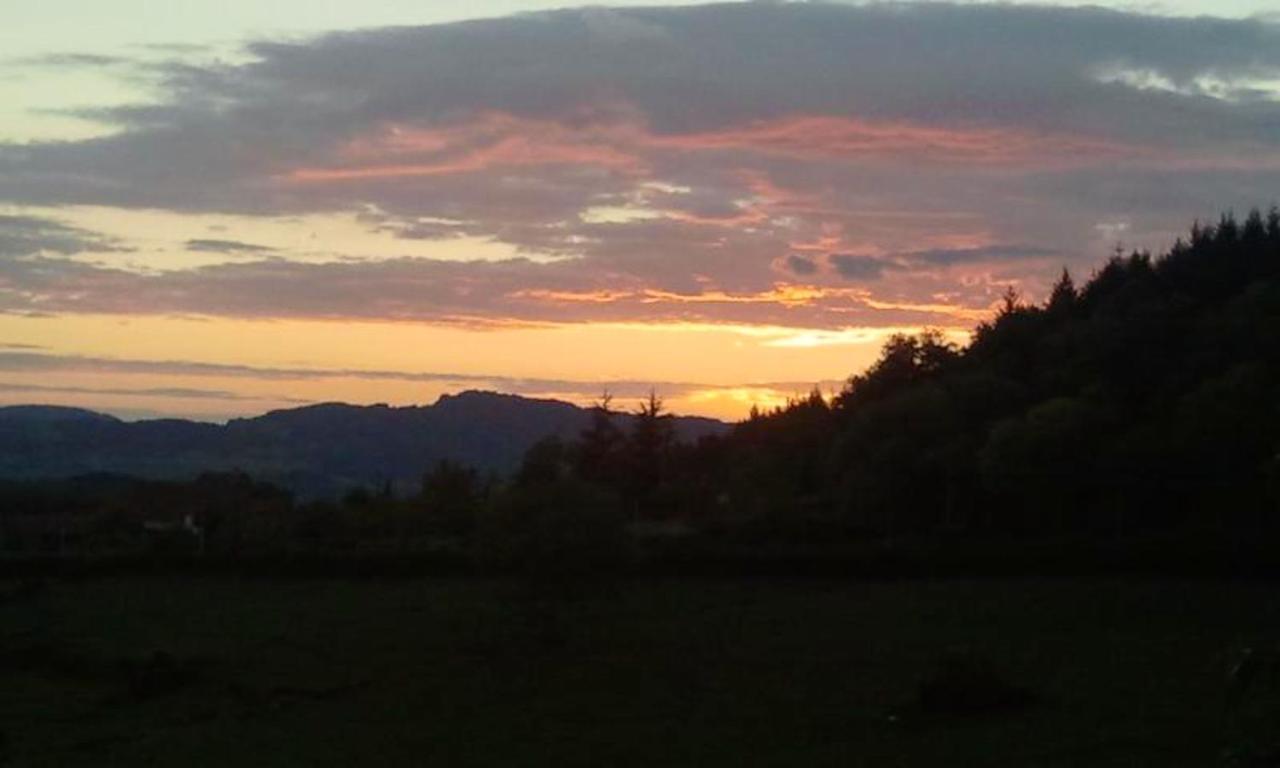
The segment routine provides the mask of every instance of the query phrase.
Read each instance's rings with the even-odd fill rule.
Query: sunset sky
[[[1280,201],[1280,16],[1265,14],[1273,0],[1077,5],[766,2],[565,8],[538,0],[473,0],[469,2],[262,0],[47,0],[9,5],[0,28],[0,402],[73,404],[128,417],[179,416],[217,420],[318,401],[430,403],[442,393],[477,388],[589,403],[607,386],[626,405],[653,386],[675,411],[735,418],[818,385],[831,389],[873,360],[888,334],[936,326],[961,341],[1010,284],[1037,300],[1065,265],[1082,281],[1117,247],[1163,249],[1195,219]]]

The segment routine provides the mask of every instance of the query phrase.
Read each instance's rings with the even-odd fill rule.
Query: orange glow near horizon
[[[624,3],[522,14],[554,3],[500,0],[446,22],[434,9],[465,4],[384,1],[404,8],[377,24],[363,4],[319,3],[312,13],[272,12],[278,23],[233,24],[226,11],[204,11],[190,31],[194,2],[162,29],[121,14],[109,48],[101,48],[102,24],[67,23],[42,3],[13,3],[12,17],[49,16],[45,41],[30,40],[19,22],[4,53],[0,129],[0,404],[50,402],[118,413],[223,419],[318,402],[421,404],[470,388],[589,404],[609,387],[624,408],[653,388],[674,411],[733,420],[843,382],[873,365],[890,336],[930,330],[959,345],[997,314],[1006,291],[1043,303],[1063,269],[1081,286],[1117,252],[1166,253],[1189,223],[1272,203],[1280,177],[1280,20],[1184,16],[1155,9],[1025,7],[1023,3],[693,2]],[[1048,46],[1032,67],[1026,51]]]
[[[827,332],[782,327],[699,324],[603,323],[484,331],[406,323],[234,320],[86,316],[40,317],[0,316],[0,403],[46,402],[102,409],[122,413],[189,414],[216,419],[321,401],[407,405],[433,402],[439,395],[469,389],[488,389],[590,404],[604,388],[615,389],[623,400],[655,387],[674,411],[737,420],[753,407],[770,408],[823,382],[838,382],[871,364],[889,333],[918,331],[918,327],[874,328]],[[48,371],[38,367],[45,358],[64,361]]]

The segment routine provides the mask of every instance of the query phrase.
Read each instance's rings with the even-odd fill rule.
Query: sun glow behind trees
[[[6,120],[0,147],[0,403],[42,398],[129,414],[181,414],[217,418],[308,400],[422,402],[469,385],[582,401],[608,383],[637,395],[656,385],[673,408],[734,418],[865,369],[886,337],[938,327],[954,342],[995,310],[1007,287],[1040,301],[1063,265],[1085,276],[1115,247],[1167,249],[1184,220],[1268,199],[1280,169],[1274,83],[1280,76],[1280,33],[1274,21],[1051,6],[914,4],[760,3],[577,9],[442,25],[446,11],[377,3],[290,16],[288,3],[228,13],[178,35],[180,18],[155,11],[143,46],[125,46],[119,11],[101,25],[50,23],[57,2],[21,8],[5,68],[21,120]],[[502,14],[520,3],[466,12]],[[394,19],[420,26],[373,27]]]

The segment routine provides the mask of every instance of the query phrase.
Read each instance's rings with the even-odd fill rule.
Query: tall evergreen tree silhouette
[[[637,514],[642,516],[656,513],[662,485],[666,479],[669,458],[674,441],[674,432],[670,416],[665,410],[663,402],[652,389],[648,397],[637,408],[628,442],[630,496]]]
[[[626,440],[617,422],[619,415],[612,407],[613,395],[606,389],[592,408],[589,424],[579,437],[576,448],[577,470],[583,479],[608,487],[616,487],[621,479],[623,455]]]

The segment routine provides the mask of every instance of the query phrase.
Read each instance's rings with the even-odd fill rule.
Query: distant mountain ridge
[[[121,474],[156,479],[186,479],[208,471],[243,470],[260,479],[274,482],[304,497],[333,496],[355,486],[379,486],[389,482],[401,492],[412,490],[426,468],[445,458],[488,472],[507,473],[516,467],[528,447],[548,436],[571,438],[588,426],[592,410],[564,402],[477,391],[441,396],[434,405],[398,407],[328,403],[270,412],[257,417],[234,419],[224,425],[172,419],[129,422],[85,409],[34,405],[0,407],[0,479],[56,478],[99,473]],[[678,439],[690,441],[727,431],[728,424],[703,417],[672,417]],[[619,422],[630,422],[631,415],[619,414]]]

